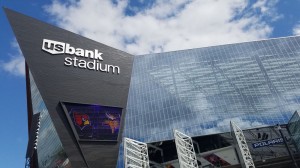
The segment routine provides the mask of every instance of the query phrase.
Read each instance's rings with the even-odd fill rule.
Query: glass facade
[[[300,94],[300,37],[290,37],[242,43],[178,51],[155,54],[135,56],[127,107],[126,124],[123,136],[145,142],[153,142],[173,139],[173,129],[176,129],[190,136],[198,136],[231,131],[228,123],[232,120],[243,129],[287,123],[295,110],[299,108]]]
[[[71,165],[67,157],[54,126],[47,109],[43,100],[41,96],[33,78],[31,74],[30,73],[29,79],[30,77],[31,92],[32,98],[31,96],[32,101],[33,113],[35,114],[40,112],[40,128],[38,138],[38,143],[37,147],[38,159],[39,167],[62,167],[67,168],[71,167]]]
[[[298,111],[296,111],[290,120],[288,124],[288,128],[289,130],[294,143],[297,148],[298,152],[300,151],[300,116]]]

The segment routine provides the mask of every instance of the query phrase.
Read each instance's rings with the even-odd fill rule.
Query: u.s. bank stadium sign
[[[101,63],[103,62],[102,54],[98,49],[90,50],[80,48],[76,48],[67,43],[51,40],[47,39],[43,39],[42,50],[43,50],[53,55],[62,54],[67,54],[72,56],[69,56],[65,57],[64,61],[64,65],[70,67],[78,67],[78,68],[91,70],[115,74],[120,74],[120,67],[118,66]]]

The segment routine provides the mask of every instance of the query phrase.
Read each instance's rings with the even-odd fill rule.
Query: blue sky
[[[262,39],[296,35],[300,33],[300,0],[260,0],[256,1],[238,0],[217,1],[205,0],[176,0],[148,1],[144,0],[128,1],[104,1],[94,0],[62,1],[58,0],[54,1],[48,0],[41,1],[35,0],[28,1],[8,0],[0,0],[1,5],[33,17],[69,30],[103,43],[134,54],[141,54],[192,48]],[[4,12],[1,9],[0,14],[0,54],[0,81],[1,114],[0,131],[1,135],[0,144],[0,167],[18,168],[24,166],[27,141],[27,121],[24,67],[24,61]]]

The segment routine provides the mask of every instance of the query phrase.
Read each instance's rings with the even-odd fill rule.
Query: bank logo
[[[43,50],[54,55],[58,54],[62,54],[66,53],[67,54],[79,56],[93,59],[100,60],[102,61],[103,59],[101,55],[104,53],[99,52],[99,50],[98,49],[92,50],[85,50],[81,48],[76,48],[71,46],[70,44],[52,40],[47,39],[43,39],[42,51]]]
[[[63,54],[65,51],[65,43],[51,40],[45,39],[43,39],[43,41],[42,50],[43,50],[51,54]]]

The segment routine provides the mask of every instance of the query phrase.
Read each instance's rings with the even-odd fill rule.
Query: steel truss
[[[176,130],[174,130],[174,135],[176,147],[180,168],[198,168],[197,160],[193,144],[192,138]]]
[[[242,162],[241,165],[243,168],[255,168],[255,166],[249,149],[245,138],[243,132],[235,123],[231,121],[230,124],[231,128],[234,138],[235,142],[237,145],[239,149],[236,150],[238,150],[239,158],[241,159],[240,161]]]
[[[129,138],[124,138],[124,152],[125,168],[150,168],[149,164],[149,160],[147,144],[142,142],[137,141]]]

